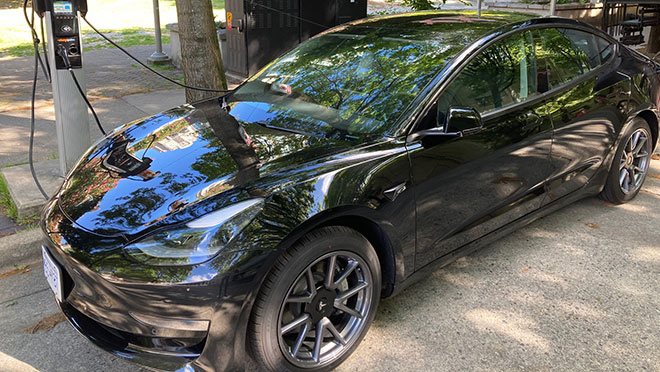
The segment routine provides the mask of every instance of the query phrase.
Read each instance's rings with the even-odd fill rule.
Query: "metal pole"
[[[156,50],[149,58],[148,56],[148,61],[154,63],[161,63],[170,61],[170,57],[162,51],[162,44],[160,23],[159,10],[159,4],[158,0],[153,0],[154,18],[155,35],[156,43]]]
[[[550,15],[553,16],[555,15],[556,11],[556,0],[551,0],[550,5]]]
[[[477,13],[478,17],[481,17],[482,1],[483,0],[478,0],[477,3]]]

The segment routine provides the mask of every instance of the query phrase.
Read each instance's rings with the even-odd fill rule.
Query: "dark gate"
[[[345,22],[366,17],[367,0],[226,0],[227,20],[227,55],[222,57],[227,71],[243,76],[250,76],[274,59],[318,33]]]

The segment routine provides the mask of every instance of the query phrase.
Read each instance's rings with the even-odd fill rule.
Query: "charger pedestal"
[[[88,108],[67,69],[58,69],[56,60],[61,58],[56,55],[57,47],[56,38],[54,34],[51,14],[48,10],[45,14],[48,48],[48,57],[51,69],[52,85],[58,142],[59,162],[60,173],[63,177],[91,145],[89,123]],[[73,68],[74,73],[84,92],[85,92],[85,79],[84,68]],[[82,59],[82,44],[80,54]]]

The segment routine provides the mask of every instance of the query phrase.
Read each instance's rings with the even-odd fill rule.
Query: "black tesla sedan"
[[[354,351],[367,332],[380,298],[391,296],[420,276],[580,198],[598,194],[614,204],[634,199],[644,181],[658,136],[659,66],[598,30],[574,20],[495,14],[481,16],[428,12],[368,19],[346,24],[323,33],[273,62],[229,94],[177,108],[122,126],[90,148],[43,211],[42,227],[47,237],[43,247],[45,273],[61,308],[73,326],[95,344],[119,356],[156,369],[190,371],[220,371],[241,368],[249,353],[265,370],[324,370],[336,367]]]

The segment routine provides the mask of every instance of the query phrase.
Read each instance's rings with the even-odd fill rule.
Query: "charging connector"
[[[87,97],[76,77],[70,62],[68,54],[70,53],[75,54],[71,49],[76,47],[72,46],[69,50],[63,45],[59,44],[57,53],[62,59],[66,68],[69,72],[76,86],[78,91],[92,113],[98,128],[105,137],[106,133],[101,124],[96,112]]]

